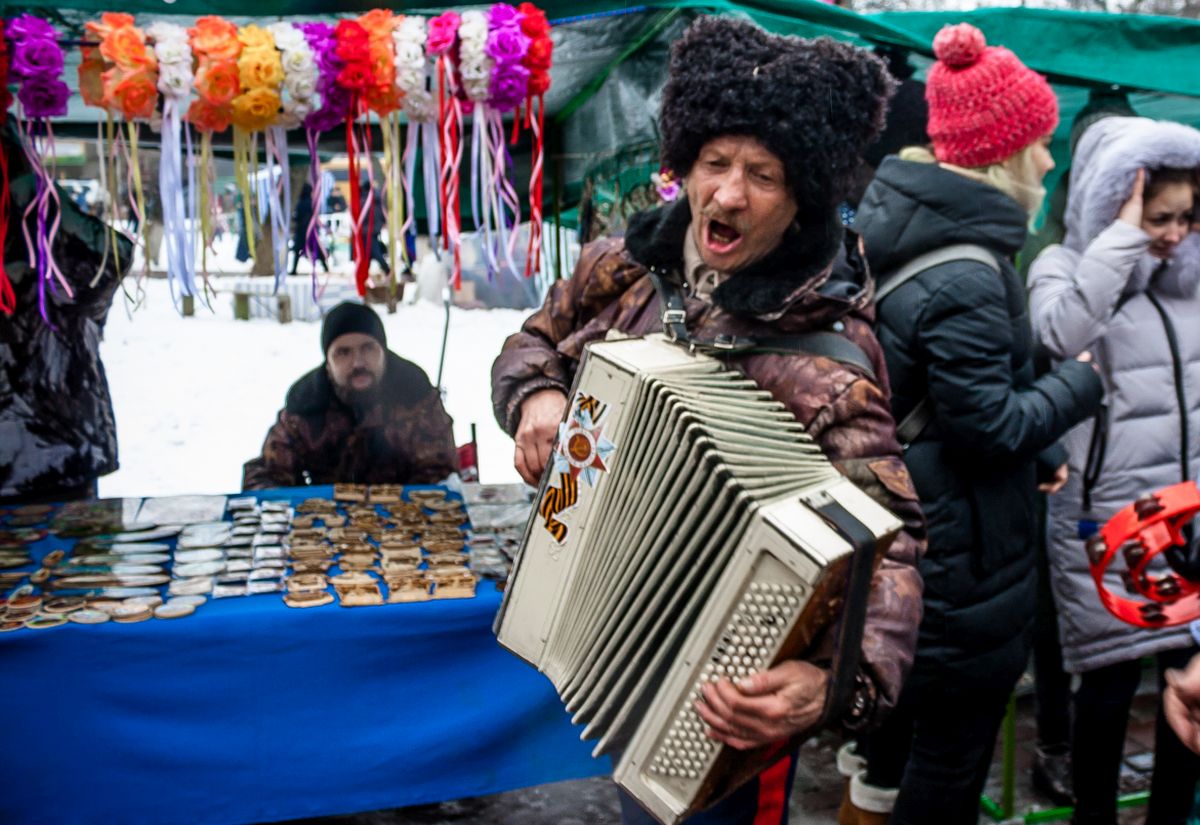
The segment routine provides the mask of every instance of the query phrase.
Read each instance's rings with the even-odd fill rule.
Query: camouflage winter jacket
[[[686,302],[687,326],[693,336],[707,339],[717,335],[772,336],[832,329],[843,333],[870,357],[877,379],[839,361],[805,354],[760,354],[731,357],[729,363],[753,379],[793,412],[839,470],[899,517],[906,525],[875,572],[864,635],[862,665],[875,694],[869,722],[876,723],[895,703],[913,659],[921,615],[922,583],[916,566],[925,546],[923,517],[895,435],[883,356],[871,328],[872,282],[857,251],[843,256],[835,274],[833,262],[842,240],[841,226],[831,223],[813,232],[792,233],[775,253],[723,282],[714,292],[712,305],[689,297]],[[512,435],[518,427],[521,403],[533,393],[550,387],[568,392],[585,345],[613,329],[636,335],[662,331],[660,303],[647,271],[652,266],[681,282],[683,237],[691,218],[686,201],[634,216],[625,239],[601,239],[585,246],[572,279],[556,282],[542,306],[504,346],[493,367],[493,405],[499,424]]]
[[[381,401],[361,415],[339,400],[323,365],[306,374],[292,386],[276,423],[268,432],[261,456],[245,463],[243,489],[255,489],[337,483],[431,484],[439,482],[458,469],[452,422],[424,372],[417,366],[388,351]]]

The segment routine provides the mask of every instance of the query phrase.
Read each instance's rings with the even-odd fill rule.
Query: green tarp
[[[1016,53],[1022,61],[1056,81],[1086,85],[1114,84],[1133,89],[1180,95],[1200,96],[1200,21],[1158,16],[1068,12],[1025,8],[994,8],[968,12],[894,12],[871,15],[871,19],[908,32],[927,43],[944,25],[967,21],[981,29],[990,43],[1004,45]]]

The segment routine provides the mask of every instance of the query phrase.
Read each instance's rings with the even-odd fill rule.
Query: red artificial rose
[[[534,71],[548,71],[552,63],[553,41],[548,37],[543,37],[532,40],[523,60],[523,65]]]
[[[522,32],[529,37],[534,39],[549,36],[550,28],[544,11],[529,2],[523,2],[518,6],[518,10],[522,16],[521,23]]]

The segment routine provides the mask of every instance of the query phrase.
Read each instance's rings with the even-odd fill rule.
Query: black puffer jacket
[[[110,254],[102,272],[98,272],[104,249],[105,225],[80,211],[66,194],[60,191],[62,218],[53,249],[55,260],[72,288],[74,297],[46,288],[47,313],[54,330],[40,316],[36,272],[29,267],[20,220],[26,206],[34,196],[35,181],[9,130],[3,131],[2,142],[10,160],[12,203],[4,256],[5,269],[14,286],[17,304],[14,317],[0,316],[0,497],[44,497],[89,484],[94,479],[117,469],[117,444],[112,404],[99,350],[105,320],[120,280],[131,259],[132,245],[121,237],[117,255]]]
[[[1034,374],[1033,343],[1022,285],[1008,259],[1024,242],[1026,217],[1019,204],[998,190],[935,165],[887,158],[864,196],[855,222],[880,283],[915,256],[958,242],[988,246],[1002,263],[1001,274],[975,261],[953,261],[925,271],[888,297],[879,309],[878,332],[891,376],[893,412],[898,422],[927,394],[933,401],[933,419],[905,455],[928,521],[929,549],[920,566],[925,583],[925,611],[918,651],[917,672],[935,678],[949,667],[990,680],[1016,678],[1025,663],[1033,611],[1036,467],[1038,456],[1075,424],[1097,411],[1101,395],[1100,379],[1088,364],[1072,361],[1037,379]]]

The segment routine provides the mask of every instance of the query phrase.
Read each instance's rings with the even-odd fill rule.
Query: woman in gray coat
[[[1082,676],[1074,696],[1073,771],[1077,801],[1075,823],[1115,823],[1119,769],[1129,708],[1140,677],[1140,657],[1156,654],[1160,670],[1184,665],[1195,649],[1186,627],[1143,629],[1124,624],[1104,610],[1089,574],[1083,541],[1118,510],[1143,494],[1183,480],[1196,480],[1200,463],[1200,236],[1189,233],[1196,201],[1196,176],[1200,163],[1200,132],[1186,126],[1137,118],[1108,118],[1087,129],[1073,160],[1064,244],[1046,248],[1029,269],[1030,309],[1036,335],[1057,359],[1069,359],[1092,351],[1105,385],[1105,406],[1098,418],[1074,428],[1064,440],[1069,453],[1069,483],[1050,500],[1048,529],[1052,574],[1066,671]],[[1173,737],[1160,711],[1148,823],[1184,823],[1190,811],[1200,762]],[[1125,592],[1115,572],[1106,583],[1111,590]]]

